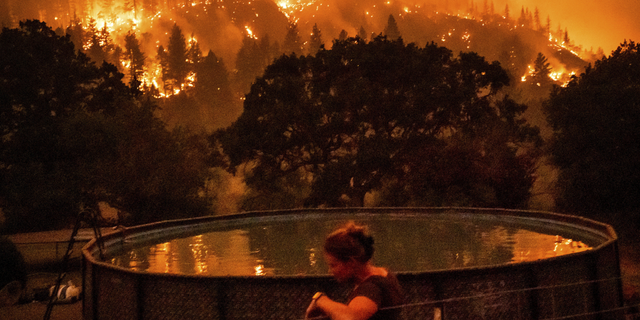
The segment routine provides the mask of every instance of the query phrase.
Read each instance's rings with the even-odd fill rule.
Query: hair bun
[[[347,222],[347,224],[330,234],[325,241],[324,247],[324,251],[342,261],[347,261],[353,258],[361,262],[367,262],[372,258],[374,251],[373,245],[374,241],[372,236],[370,235],[367,227],[356,225],[353,221]]]

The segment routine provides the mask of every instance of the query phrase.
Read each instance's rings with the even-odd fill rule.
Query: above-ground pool
[[[602,237],[583,234],[569,228],[559,228],[555,225],[536,225],[535,221],[514,217],[499,219],[489,214],[464,215],[436,214],[431,215],[391,214],[354,217],[340,214],[330,215],[321,213],[292,216],[282,216],[277,220],[259,223],[250,222],[244,225],[216,226],[197,235],[172,239],[164,242],[126,248],[119,252],[114,252],[106,261],[118,266],[132,270],[159,273],[193,274],[217,276],[327,275],[328,270],[322,255],[323,238],[349,219],[368,226],[376,240],[375,262],[397,272],[416,272],[444,270],[466,267],[477,267],[538,260],[588,250],[602,242]]]
[[[355,209],[317,209],[286,211],[254,212],[229,216],[170,221],[123,229],[104,238],[104,260],[100,260],[96,243],[90,243],[84,250],[84,319],[303,319],[306,306],[314,292],[323,291],[336,300],[344,300],[349,288],[332,281],[322,257],[322,244],[327,234],[348,221],[368,225],[375,239],[375,263],[396,272],[408,296],[402,312],[407,319],[549,319],[578,316],[582,319],[618,319],[621,315],[614,310],[622,305],[616,234],[608,225],[577,217],[544,212],[459,208],[359,208]]]

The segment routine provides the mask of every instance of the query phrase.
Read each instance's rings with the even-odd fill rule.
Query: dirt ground
[[[23,302],[10,307],[0,308],[0,319],[5,320],[43,320],[47,309],[47,301],[41,302]],[[29,274],[27,285],[27,295],[31,295],[38,290],[45,289],[55,284],[59,274],[52,271],[35,270]],[[82,319],[82,301],[68,304],[55,304],[52,310],[50,320],[69,320]],[[67,273],[64,279],[63,284],[70,280],[76,285],[80,286],[82,283],[82,276],[79,268],[75,268]]]

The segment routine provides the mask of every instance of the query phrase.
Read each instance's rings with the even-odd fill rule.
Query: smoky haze
[[[640,1],[634,0],[609,0],[605,1],[593,0],[520,0],[515,2],[532,9],[537,6],[545,19],[548,14],[552,21],[553,28],[557,28],[558,24],[567,28],[576,44],[583,45],[585,49],[602,47],[607,55],[626,39],[636,41],[640,38]]]

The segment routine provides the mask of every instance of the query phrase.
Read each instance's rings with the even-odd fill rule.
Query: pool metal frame
[[[102,238],[107,255],[134,244],[155,243],[174,238],[200,234],[214,226],[231,226],[270,221],[281,221],[304,215],[330,215],[343,214],[351,216],[384,215],[480,215],[494,219],[524,219],[532,223],[571,229],[601,242],[591,250],[530,262],[435,271],[398,273],[398,277],[406,293],[406,303],[402,308],[405,319],[503,319],[621,319],[623,302],[618,255],[618,238],[612,226],[582,217],[539,211],[448,207],[444,208],[357,208],[309,209],[249,212],[240,214],[167,221],[120,229]],[[129,270],[99,260],[96,242],[92,240],[83,249],[83,319],[302,319],[311,296],[317,291],[322,291],[333,297],[345,297],[350,289],[337,283],[329,276],[205,276],[149,273]]]

